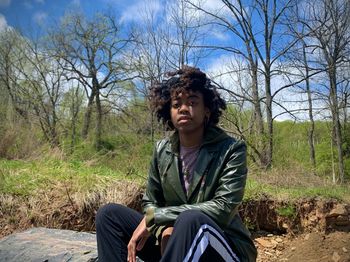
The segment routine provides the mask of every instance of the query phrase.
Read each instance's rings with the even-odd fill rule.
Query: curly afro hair
[[[194,67],[184,66],[182,69],[172,72],[167,73],[168,79],[157,83],[152,86],[150,95],[151,107],[156,114],[159,122],[160,121],[170,130],[174,130],[174,127],[171,121],[171,117],[170,113],[171,107],[171,97],[180,93],[183,91],[190,91],[202,93],[204,100],[204,104],[211,112],[207,125],[216,125],[219,121],[222,111],[226,109],[226,103],[220,96],[215,87],[205,73]]]

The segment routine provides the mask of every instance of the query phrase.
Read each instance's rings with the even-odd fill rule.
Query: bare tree
[[[165,32],[168,34],[165,40],[169,42],[170,48],[167,54],[167,61],[171,67],[177,69],[189,64],[197,65],[202,58],[206,57],[207,53],[205,49],[198,47],[203,44],[206,36],[206,31],[201,27],[205,22],[204,17],[197,14],[195,9],[185,0],[176,0],[167,2],[166,11],[167,20]]]
[[[288,21],[289,28],[291,35],[301,40],[290,50],[288,57],[290,61],[290,69],[296,72],[293,76],[305,80],[297,85],[296,94],[306,94],[307,96],[306,101],[299,101],[308,105],[307,109],[310,123],[308,129],[308,133],[309,155],[311,164],[313,168],[313,173],[315,174],[316,165],[315,148],[315,132],[314,109],[314,102],[312,86],[312,80],[310,75],[315,75],[322,72],[322,70],[315,68],[311,67],[312,56],[312,52],[313,48],[308,46],[306,40],[306,35],[304,31],[304,27],[298,27],[295,18],[297,17],[295,13],[291,12]],[[289,77],[288,72],[285,76]],[[291,102],[298,102],[294,100]]]
[[[21,74],[24,77],[23,88],[27,89],[27,97],[31,103],[35,114],[38,118],[41,128],[48,142],[54,147],[60,145],[58,130],[59,119],[58,114],[58,108],[62,95],[63,84],[65,80],[64,72],[57,61],[45,50],[37,43],[31,41],[27,41],[25,56],[25,63],[20,63],[17,69]]]
[[[122,50],[126,47],[130,40],[129,38],[122,39],[121,31],[114,18],[108,15],[98,14],[89,19],[79,14],[65,16],[57,31],[51,33],[52,43],[52,47],[65,71],[71,73],[67,76],[69,80],[75,79],[81,83],[85,90],[88,100],[87,108],[85,113],[82,134],[83,138],[86,138],[88,134],[93,107],[94,103],[96,110],[96,148],[100,147],[102,131],[102,121],[103,113],[101,99],[105,97],[121,88],[120,83],[129,79],[125,75],[125,69],[121,60],[122,54]]]
[[[149,87],[155,83],[163,80],[166,72],[172,71],[181,68],[186,64],[196,65],[205,54],[202,48],[193,47],[204,41],[204,35],[200,27],[200,18],[194,15],[189,9],[189,5],[183,0],[176,0],[172,1],[168,1],[165,8],[161,10],[156,10],[151,6],[152,2],[148,2],[140,13],[140,18],[143,22],[134,26],[135,44],[135,48],[133,48],[129,58],[141,84],[137,85],[138,92],[142,94],[147,102],[149,95]],[[157,126],[153,114],[150,114],[150,124],[152,140],[154,135],[154,130]],[[149,102],[138,106],[143,106],[149,109]]]
[[[333,136],[335,141],[338,154],[338,168],[340,182],[344,181],[344,171],[343,150],[342,148],[343,140],[340,120],[339,103],[339,85],[344,79],[338,79],[339,75],[339,69],[349,56],[350,28],[350,2],[341,0],[324,0],[320,1],[311,1],[303,5],[304,9],[303,11],[304,15],[299,22],[308,29],[308,36],[314,39],[313,45],[320,58],[318,62],[325,68],[329,84],[328,88],[329,92],[328,96],[333,126]]]
[[[3,66],[4,72],[1,77],[1,80],[6,86],[14,107],[17,112],[27,120],[30,115],[36,117],[45,138],[49,142],[51,146],[55,147],[60,145],[58,129],[59,118],[57,114],[58,107],[62,92],[63,71],[58,64],[43,47],[39,41],[31,41],[23,37],[15,30],[11,29],[6,33],[0,52],[4,62]]]
[[[252,103],[254,109],[255,129],[262,143],[256,145],[254,149],[262,166],[268,167],[272,164],[273,150],[273,123],[275,116],[273,114],[273,106],[283,106],[274,100],[278,93],[292,85],[290,84],[275,88],[272,88],[271,82],[274,76],[281,73],[277,63],[296,42],[295,39],[286,37],[282,28],[281,20],[285,14],[287,10],[293,6],[294,1],[290,0],[278,4],[277,1],[262,0],[240,1],[242,0],[232,1],[222,0],[223,6],[219,11],[210,11],[198,3],[188,0],[194,7],[215,19],[211,22],[218,25],[238,39],[243,44],[244,48],[243,50],[240,44],[229,46],[206,46],[209,48],[214,48],[223,50],[233,54],[237,54],[247,61],[251,81],[250,92],[245,92],[245,95],[233,91],[228,88],[223,89],[229,91],[232,95],[237,96]],[[259,86],[259,75],[263,77],[264,81],[264,90],[262,95]],[[264,125],[262,105],[264,105],[267,126],[266,131]],[[223,14],[220,10],[224,9],[229,10]],[[278,45],[273,43],[278,41]]]
[[[7,90],[6,94],[10,97],[12,105],[17,113],[25,119],[28,119],[28,114],[27,114],[29,102],[27,100],[26,102],[22,93],[23,89],[20,88],[20,83],[22,79],[20,72],[16,69],[21,61],[25,59],[23,54],[25,40],[16,30],[12,29],[7,29],[2,31],[0,35],[0,78],[1,86]]]

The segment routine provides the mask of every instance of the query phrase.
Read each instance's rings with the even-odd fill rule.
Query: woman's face
[[[193,132],[197,131],[204,128],[204,122],[206,117],[209,118],[210,114],[209,109],[205,107],[202,93],[195,91],[184,91],[178,94],[174,93],[171,99],[171,120],[175,128],[180,132],[186,133]]]

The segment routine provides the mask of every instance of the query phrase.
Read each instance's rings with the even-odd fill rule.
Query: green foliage
[[[310,124],[308,122],[298,123],[290,121],[285,121],[281,122],[275,122],[274,127],[275,131],[274,144],[274,167],[282,167],[286,169],[292,169],[296,166],[300,167],[310,173],[313,169],[310,158],[310,150],[308,142],[308,129]],[[337,172],[337,152],[335,146],[332,147],[330,133],[328,123],[324,121],[316,121],[315,125],[314,142],[315,147],[316,169],[315,171],[317,175],[331,177],[333,161],[335,166],[335,172]],[[349,157],[345,157],[344,159],[346,171],[345,173],[350,177]]]
[[[276,208],[276,211],[278,215],[291,218],[295,217],[297,214],[297,213],[294,206],[291,204],[287,204],[287,205],[280,207]]]

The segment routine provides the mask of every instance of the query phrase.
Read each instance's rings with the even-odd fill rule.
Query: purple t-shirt
[[[194,170],[197,160],[200,147],[200,144],[199,146],[189,147],[185,147],[180,145],[180,156],[183,179],[181,179],[183,182],[183,186],[185,190],[186,194],[187,194],[193,175]]]

